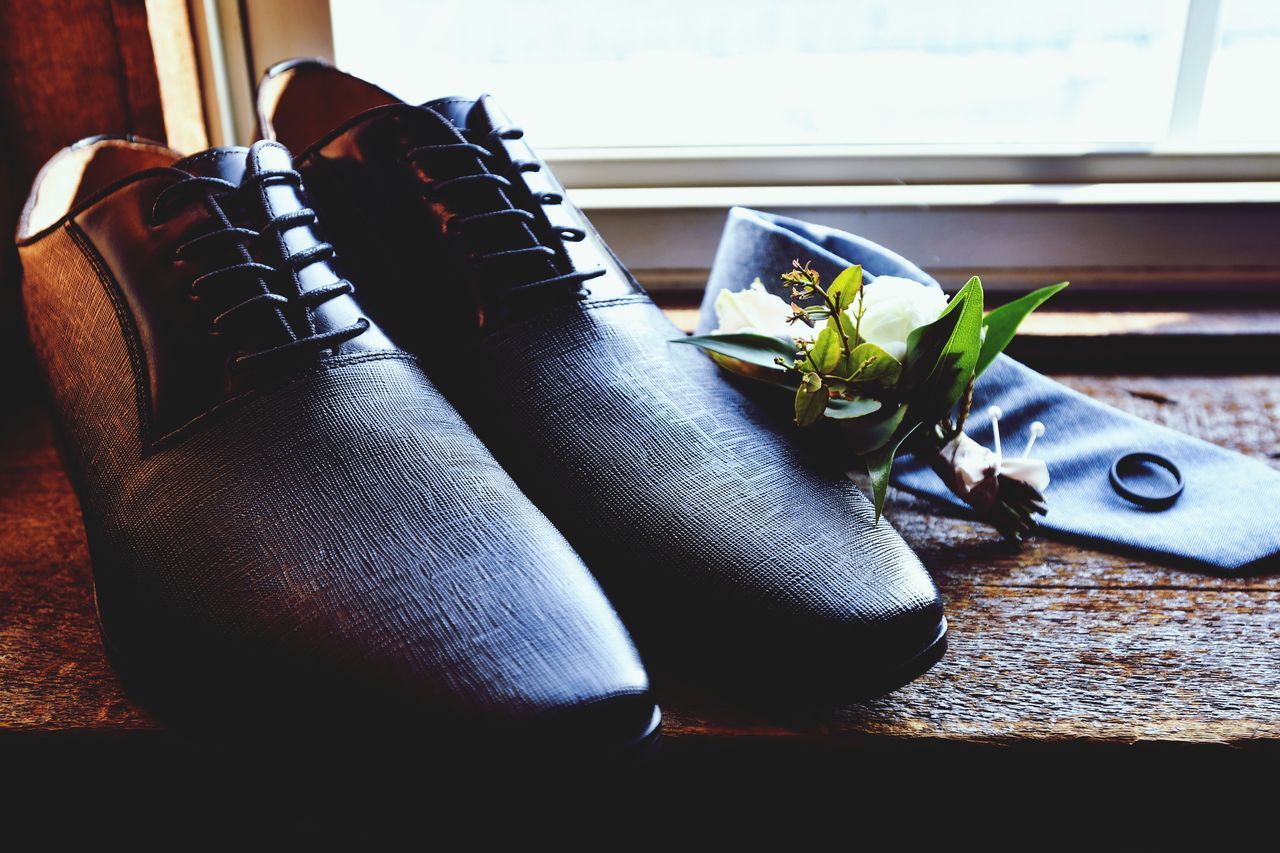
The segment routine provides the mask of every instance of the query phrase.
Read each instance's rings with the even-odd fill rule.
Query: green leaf
[[[774,359],[782,357],[788,365],[793,363],[796,351],[794,343],[776,337],[752,333],[735,333],[683,337],[671,340],[672,343],[688,344],[754,365],[780,370]]]
[[[831,374],[840,362],[843,351],[841,339],[836,326],[829,320],[828,323],[817,336],[813,347],[809,355],[809,361],[815,371],[822,374]]]
[[[910,389],[921,385],[941,360],[947,345],[961,317],[959,313],[947,310],[937,320],[913,330],[908,336],[906,350],[903,361],[904,369],[900,384]],[[961,297],[957,295],[949,305],[957,305]]]
[[[877,382],[887,387],[893,386],[898,380],[902,372],[902,364],[885,350],[873,343],[864,343],[855,347],[848,360],[853,365],[849,375],[856,374],[852,381],[859,382]]]
[[[717,365],[734,374],[763,383],[774,385],[793,391],[799,382],[799,375],[778,365],[775,360],[781,358],[786,365],[792,365],[796,352],[794,343],[777,338],[753,333],[736,333],[678,338],[670,342],[691,344],[704,350]]]
[[[976,365],[981,351],[982,309],[983,294],[980,280],[975,276],[955,295],[937,320],[915,330],[909,335],[904,370],[904,387],[910,388],[912,404],[911,422],[936,420],[949,412],[964,391]]]
[[[907,404],[901,403],[891,408],[883,407],[877,411],[861,417],[836,421],[842,437],[842,444],[851,452],[860,456],[879,449],[892,439],[902,424],[908,409]]]
[[[806,427],[818,420],[826,407],[828,398],[825,388],[820,388],[816,391],[812,391],[803,385],[796,393],[795,402],[795,424],[800,427]]]
[[[983,322],[986,332],[982,343],[981,350],[975,369],[975,375],[980,375],[1011,342],[1024,319],[1032,312],[1051,297],[1067,286],[1069,282],[1064,282],[1039,289],[991,311],[986,316]]]
[[[862,285],[862,268],[859,264],[847,268],[836,276],[827,292],[829,299],[836,304],[838,311],[843,311],[850,307]]]
[[[825,411],[826,417],[837,420],[850,420],[864,417],[880,410],[883,404],[879,401],[865,398],[847,399],[837,398],[829,400]]]
[[[878,522],[882,514],[895,457],[902,443],[919,427],[918,423],[892,442],[879,449],[863,455],[864,461],[871,479],[876,522]]]
[[[751,364],[711,351],[707,351],[707,355],[719,366],[730,373],[760,382],[794,391],[800,382],[800,375],[793,371],[787,371],[776,365],[766,366]]]

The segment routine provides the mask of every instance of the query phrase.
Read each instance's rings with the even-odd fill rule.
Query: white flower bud
[[[996,476],[998,461],[993,452],[970,438],[965,433],[959,433],[953,440],[943,447],[941,453],[952,469],[955,484],[961,497],[966,497],[984,483]]]
[[[748,289],[736,292],[723,290],[718,294],[715,303],[718,326],[714,334],[725,334],[749,332],[779,337],[790,340],[795,336],[795,328],[785,321],[793,314],[790,305],[783,299],[769,292],[757,277]]]
[[[1022,482],[1043,493],[1049,484],[1050,478],[1047,465],[1043,460],[1025,457],[1002,458],[998,470],[999,474]]]
[[[908,336],[916,328],[936,320],[947,305],[947,296],[938,288],[900,277],[880,276],[863,286],[862,299],[863,314],[859,328],[861,338],[878,346],[900,361],[905,356]],[[852,317],[858,307],[858,300],[848,311]]]

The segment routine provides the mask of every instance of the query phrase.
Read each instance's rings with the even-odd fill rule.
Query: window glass
[[[1225,0],[1222,4],[1218,47],[1209,69],[1198,135],[1201,140],[1240,143],[1274,143],[1280,141],[1280,3],[1275,0]]]
[[[642,0],[461,0],[331,0],[337,63],[412,100],[489,91],[541,147],[1034,143],[1151,145],[1166,136],[1187,13],[1187,0],[1074,0],[1070,3],[980,0],[949,4],[932,0]],[[1267,120],[1241,130],[1241,120],[1258,111],[1258,85],[1240,86],[1262,70],[1274,71],[1280,50],[1274,26],[1280,7],[1274,0],[1228,0],[1224,14],[1224,53],[1213,69],[1211,122],[1216,139],[1265,131],[1273,138],[1280,111],[1269,104]]]

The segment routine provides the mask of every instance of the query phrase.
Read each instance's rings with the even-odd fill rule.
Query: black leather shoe
[[[395,341],[424,357],[424,366],[523,488],[569,538],[610,593],[647,655],[670,650],[709,669],[762,680],[784,674],[874,693],[915,675],[940,655],[946,626],[936,588],[920,562],[886,521],[874,522],[870,502],[839,472],[826,472],[804,460],[780,426],[724,381],[711,361],[692,348],[668,344],[679,333],[614,256],[542,162],[489,99],[444,98],[417,107],[317,61],[303,59],[272,68],[259,90],[262,130],[301,151],[295,162],[344,255],[364,274],[363,302]]]
[[[580,747],[594,752],[639,742],[653,733],[657,718],[640,660],[611,606],[573,549],[524,495],[410,357],[366,319],[304,199],[287,150],[276,142],[209,151],[186,158],[151,142],[106,137],[86,140],[55,156],[39,175],[19,228],[25,309],[37,359],[46,375],[84,513],[103,636],[128,685],[166,708],[204,708],[218,723],[326,733],[322,750],[345,733],[365,738],[383,731],[514,746]]]

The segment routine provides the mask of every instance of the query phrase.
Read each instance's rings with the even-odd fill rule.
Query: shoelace
[[[416,146],[406,151],[405,156],[411,162],[441,155],[468,155],[474,158],[475,171],[430,183],[428,193],[438,196],[449,190],[488,183],[497,190],[502,202],[509,206],[451,218],[446,227],[446,236],[458,237],[477,226],[513,221],[525,223],[531,245],[475,253],[470,260],[474,263],[482,264],[526,258],[546,260],[554,270],[558,253],[540,236],[539,219],[535,214],[516,205],[505,193],[515,187],[510,178],[488,168],[501,159],[494,149],[470,140],[461,142]],[[590,294],[582,285],[606,273],[604,268],[582,271],[575,270],[512,285],[505,290],[512,294],[563,288],[584,299]],[[502,141],[523,138],[523,130],[514,126],[492,130],[483,137],[492,146]],[[554,232],[562,241],[577,242],[586,238],[586,231],[565,227]],[[557,193],[532,194],[535,201],[543,205],[562,204],[564,199]],[[542,164],[532,161],[512,161],[517,174],[540,171]]]
[[[289,276],[291,286],[298,272],[313,263],[334,258],[335,250],[331,244],[322,242],[287,257],[282,268],[257,262],[251,249],[262,239],[296,226],[316,224],[317,215],[311,208],[304,208],[273,216],[260,231],[235,225],[221,203],[221,198],[273,180],[283,180],[300,187],[301,176],[294,170],[270,170],[247,175],[239,186],[213,176],[191,176],[167,187],[158,194],[151,209],[151,222],[159,225],[181,205],[207,200],[223,226],[187,240],[177,246],[174,260],[189,260],[197,248],[232,244],[241,247],[241,259],[226,263],[194,279],[190,286],[190,298],[199,302],[213,282],[238,276],[263,282],[263,292],[249,297],[218,313],[211,321],[210,334],[217,336],[255,312],[276,311],[293,339],[281,345],[233,356],[230,362],[231,369],[241,371],[299,354],[333,348],[360,335],[370,327],[369,321],[362,317],[352,324],[323,333],[316,332],[310,312],[328,300],[354,292],[354,286],[345,279],[289,297],[273,291],[267,282],[283,275]],[[283,315],[292,305],[305,308],[308,333],[298,337]]]

